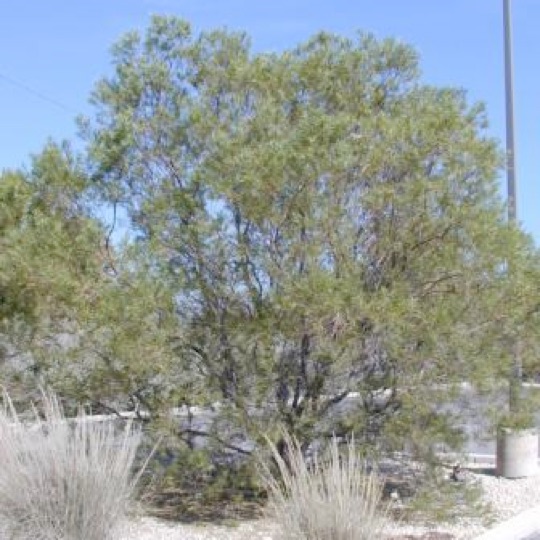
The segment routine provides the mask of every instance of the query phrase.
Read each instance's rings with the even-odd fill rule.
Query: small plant
[[[93,423],[82,411],[74,422],[67,420],[58,399],[52,394],[43,393],[43,419],[35,409],[32,423],[24,423],[17,414],[8,396],[4,397],[4,409],[0,411],[0,517],[12,538],[23,538],[27,540],[105,540],[116,538],[115,530],[124,517],[138,478],[132,474],[132,467],[142,433],[128,422],[121,433],[110,422]]]
[[[169,441],[160,444],[160,449],[149,464],[141,481],[142,487],[141,501],[147,514],[164,519],[174,520],[181,519],[227,523],[240,517],[250,519],[260,517],[261,511],[266,499],[265,494],[260,485],[256,468],[248,458],[239,462],[219,461],[220,456],[212,455],[208,448],[192,449],[183,445],[181,441]]]
[[[337,439],[333,438],[327,455],[322,460],[317,454],[308,462],[298,441],[288,435],[284,435],[286,459],[280,454],[275,444],[268,440],[272,456],[277,465],[278,475],[272,475],[272,466],[266,461],[261,462],[261,476],[268,492],[270,513],[280,523],[284,539],[305,540],[369,540],[382,537],[388,514],[389,506],[382,503],[382,486],[374,472],[368,472],[352,438],[347,444],[345,453],[341,454]]]
[[[534,429],[535,425],[535,422],[533,414],[527,411],[521,410],[522,411],[508,413],[502,416],[499,420],[497,427],[500,429],[518,430],[523,430]]]
[[[491,507],[484,500],[482,486],[480,482],[466,476],[459,478],[448,474],[448,470],[434,464],[428,464],[419,471],[416,485],[413,492],[402,509],[402,518],[406,521],[415,522],[423,525],[436,526],[442,523],[454,523],[460,520],[479,519],[487,525],[492,521],[493,515]],[[452,478],[458,478],[457,482]]]

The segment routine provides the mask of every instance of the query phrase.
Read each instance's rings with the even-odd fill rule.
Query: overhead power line
[[[57,100],[39,91],[25,83],[11,77],[1,72],[0,73],[0,79],[1,79],[10,84],[21,89],[22,89],[38,98],[66,111],[73,114],[77,114],[72,108]]]

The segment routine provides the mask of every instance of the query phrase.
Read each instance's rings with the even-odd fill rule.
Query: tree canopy
[[[355,429],[380,441],[387,429],[394,441],[446,440],[450,432],[431,406],[451,384],[506,369],[511,353],[503,336],[513,332],[525,312],[532,316],[537,295],[515,294],[538,269],[535,248],[522,232],[506,222],[496,178],[503,161],[497,143],[486,135],[487,120],[482,105],[468,105],[464,91],[422,84],[416,54],[410,47],[394,40],[378,40],[366,34],[349,39],[321,32],[294,49],[272,54],[253,54],[247,36],[220,30],[193,35],[188,23],[173,17],[155,17],[145,34],[129,33],[113,50],[114,75],[99,82],[92,97],[97,115],[83,124],[88,143],[93,187],[106,200],[125,208],[140,245],[145,245],[159,275],[169,284],[175,303],[179,329],[175,345],[176,362],[191,376],[191,387],[205,390],[193,401],[221,402],[241,426],[257,431],[281,423],[310,439],[317,433]],[[352,392],[362,397],[346,414],[337,414]]]

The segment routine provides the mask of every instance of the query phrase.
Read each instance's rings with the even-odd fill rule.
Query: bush
[[[163,519],[208,522],[227,522],[240,518],[251,519],[260,517],[266,499],[260,487],[256,468],[251,459],[245,457],[230,461],[224,460],[222,455],[216,455],[211,448],[192,449],[178,440],[165,439],[149,463],[140,484],[142,496],[141,500],[145,507],[146,513]]]
[[[323,460],[316,454],[310,462],[306,459],[297,440],[285,434],[286,459],[281,455],[275,445],[268,440],[273,459],[277,465],[278,475],[273,475],[271,466],[266,462],[262,461],[261,472],[262,480],[268,491],[270,512],[282,528],[284,538],[299,540],[365,540],[382,537],[388,513],[388,506],[382,504],[382,486],[373,472],[367,472],[364,461],[356,450],[354,438],[347,444],[345,454],[341,455],[337,439],[333,438],[327,456]]]
[[[92,423],[82,411],[75,422],[66,420],[61,406],[55,395],[43,393],[43,419],[35,409],[32,422],[27,424],[21,420],[8,397],[4,398],[4,408],[0,414],[0,518],[14,538],[29,540],[105,540],[115,538],[115,531],[125,515],[138,478],[132,474],[132,466],[142,434],[128,422],[121,432],[110,422]]]

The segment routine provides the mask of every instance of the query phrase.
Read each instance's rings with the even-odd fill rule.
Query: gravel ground
[[[127,523],[119,536],[121,540],[279,540],[279,528],[269,520],[260,520],[241,523],[235,527],[199,525],[172,524],[152,518],[143,518]],[[524,479],[510,480],[496,477],[487,469],[482,470],[478,464],[464,473],[464,482],[480,481],[484,492],[484,502],[489,503],[494,513],[495,522],[503,521],[527,509],[540,504],[540,475]],[[443,540],[457,539],[462,540],[474,538],[486,529],[479,519],[468,518],[451,524],[442,524],[436,528],[404,525],[392,526],[387,539],[398,540]]]
[[[172,524],[151,518],[143,518],[134,522],[129,523],[122,532],[120,540],[250,540],[278,540],[278,530],[275,524],[264,520],[245,522],[233,527],[229,526]]]
[[[118,540],[280,540],[281,536],[277,524],[267,519],[247,521],[239,521],[237,526],[174,523],[149,517],[139,517],[126,522],[117,535]],[[491,507],[494,520],[490,526],[510,518],[528,509],[540,505],[540,474],[529,478],[514,480],[495,477],[489,466],[475,465],[466,469],[463,475],[463,482],[480,483],[483,489],[483,502]],[[472,540],[488,528],[480,518],[465,518],[452,523],[442,523],[436,527],[431,526],[409,525],[404,523],[390,525],[387,536],[383,540]],[[9,538],[6,532],[0,524],[0,539]],[[540,536],[531,536],[531,540],[540,540]]]

